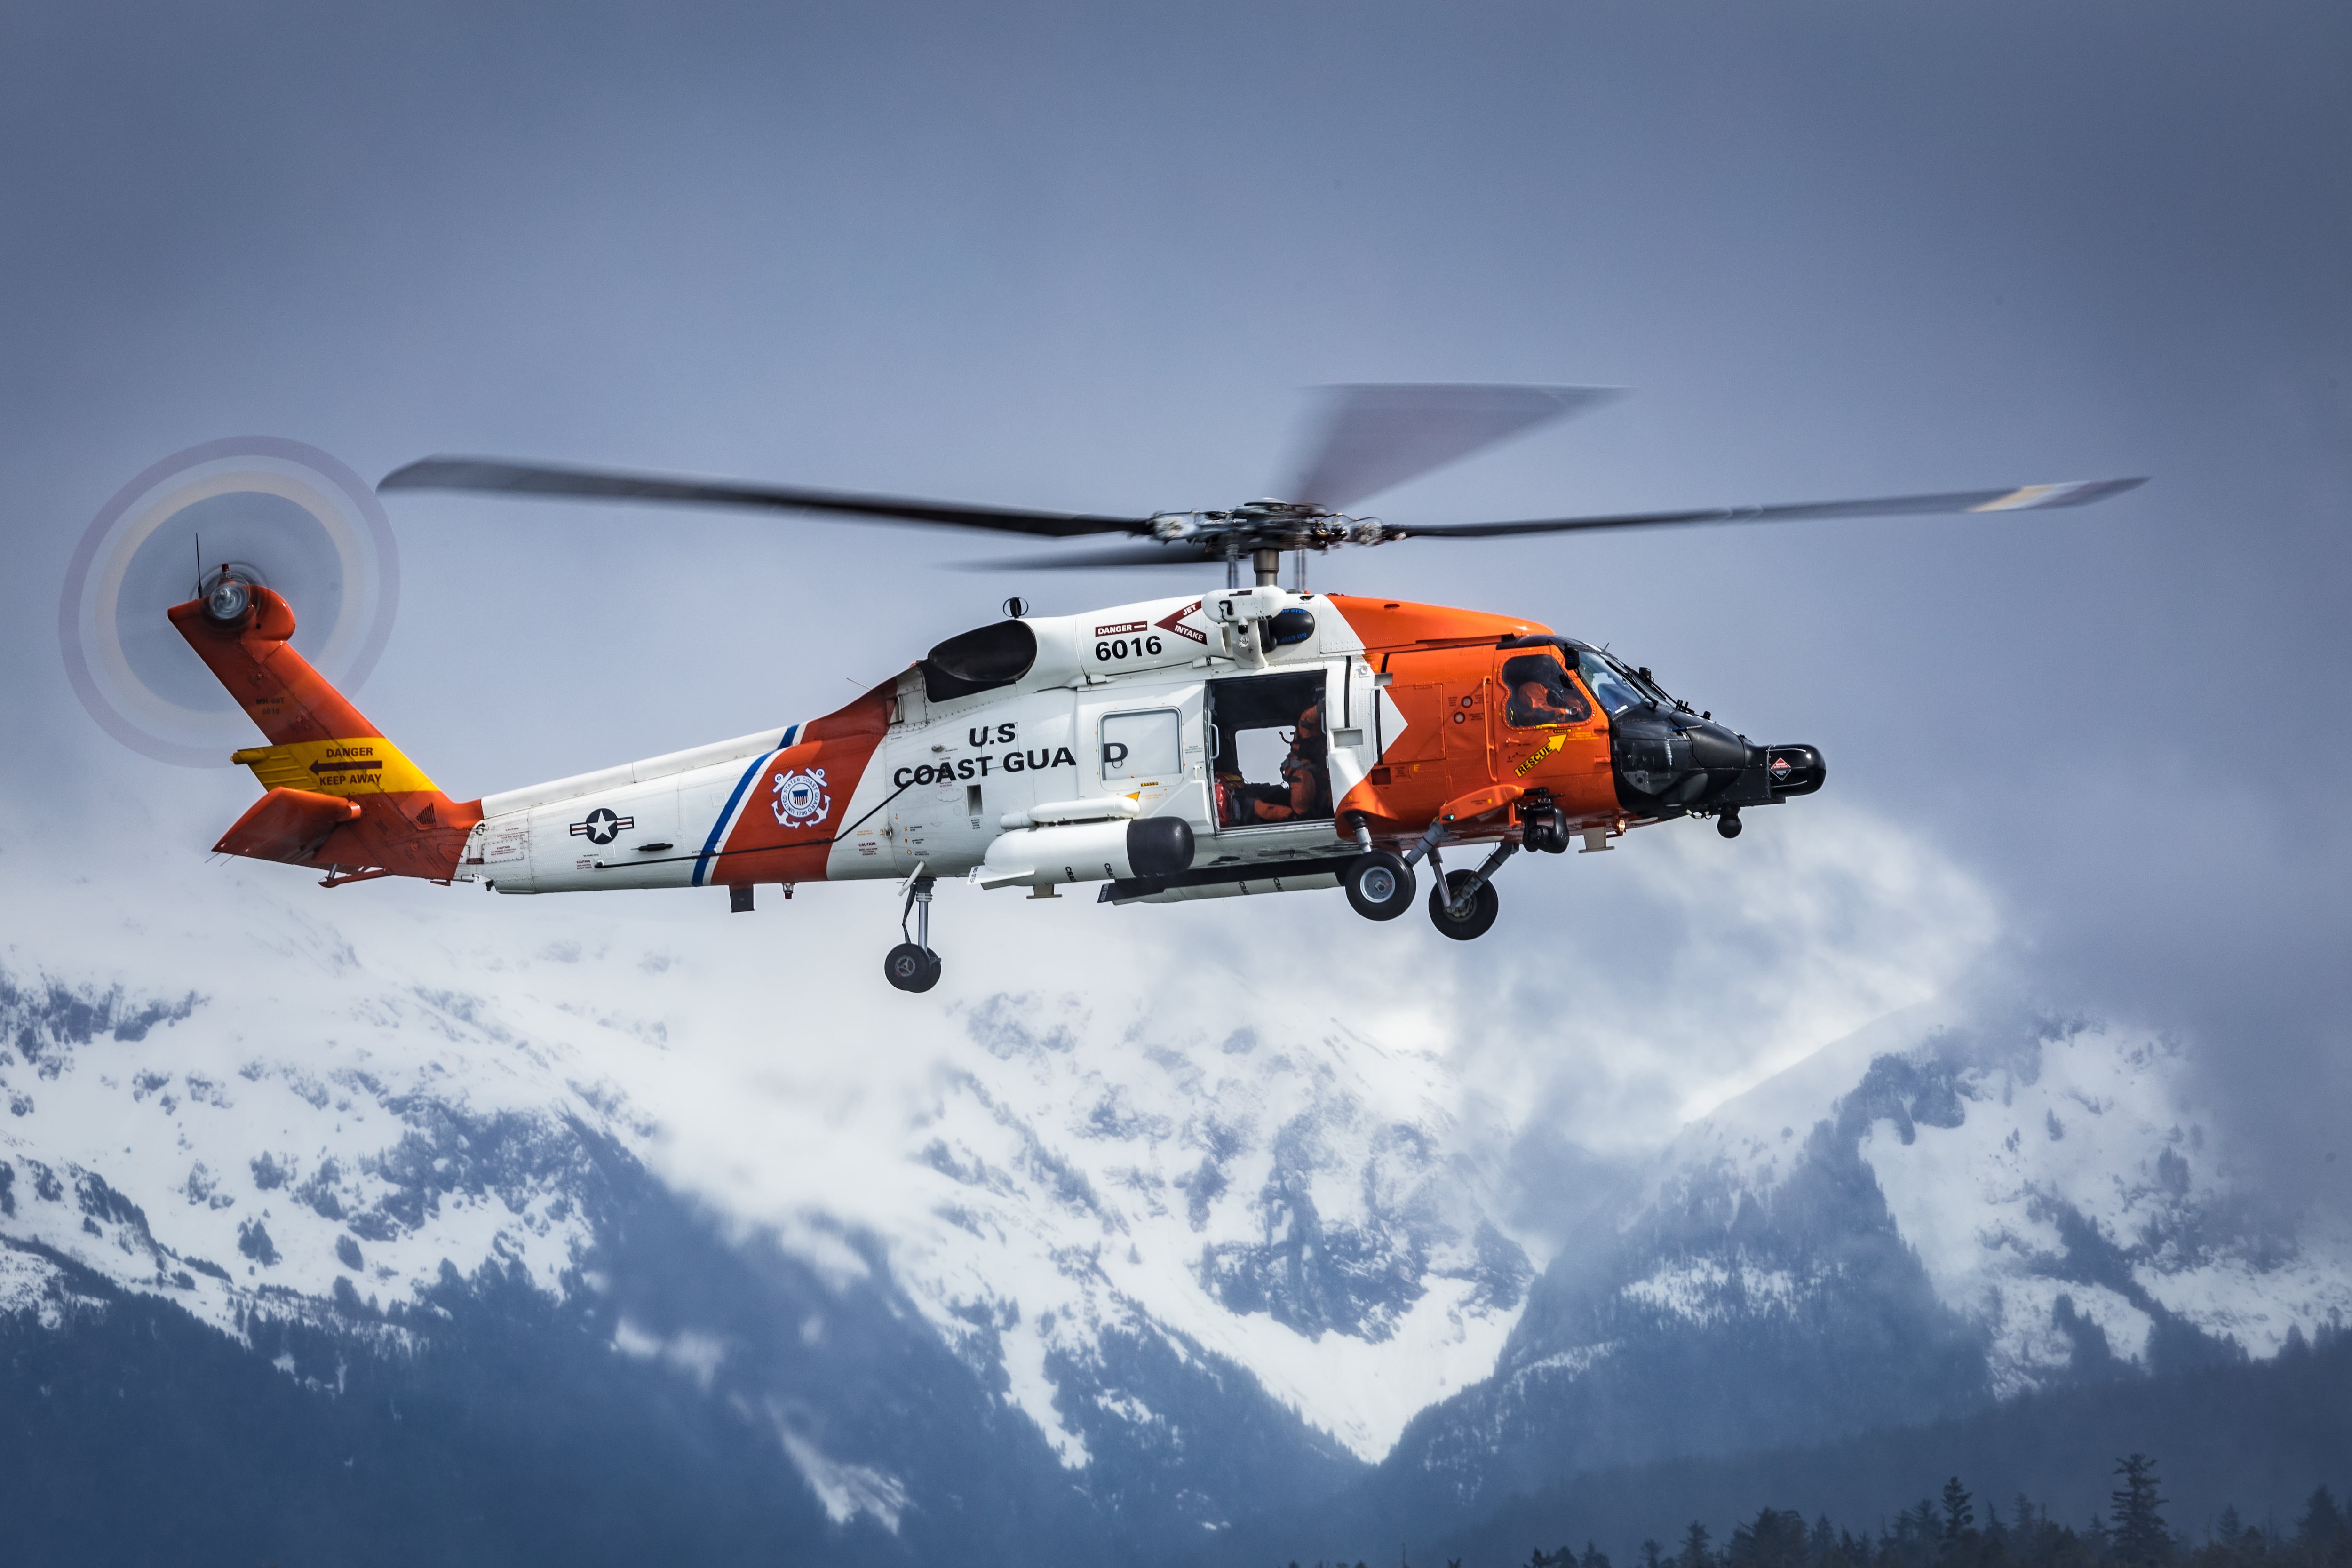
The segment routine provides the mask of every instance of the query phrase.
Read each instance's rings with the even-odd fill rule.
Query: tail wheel
[[[1343,874],[1343,884],[1351,907],[1365,919],[1385,921],[1395,918],[1410,907],[1415,889],[1415,874],[1401,857],[1387,849],[1371,849],[1357,857]]]
[[[1499,899],[1492,881],[1481,883],[1465,909],[1457,915],[1456,907],[1475,878],[1467,870],[1448,873],[1442,887],[1433,887],[1427,904],[1433,922],[1443,934],[1458,941],[1471,941],[1486,933],[1493,925],[1498,913]]]
[[[941,972],[941,962],[937,954],[913,942],[903,942],[892,948],[886,957],[885,967],[886,976],[893,986],[904,992],[916,993],[927,992],[938,984]]]

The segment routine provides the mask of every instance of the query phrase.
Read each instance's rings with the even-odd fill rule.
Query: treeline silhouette
[[[1688,1457],[1566,1475],[1534,1490],[1444,1510],[1426,1505],[1424,1489],[1364,1487],[1339,1500],[1243,1523],[1218,1547],[1187,1553],[1183,1568],[1281,1563],[1311,1541],[1330,1568],[1366,1559],[1395,1563],[1399,1542],[1414,1542],[1414,1561],[1520,1568],[1530,1541],[1544,1542],[1547,1568],[1648,1568],[1642,1538],[1671,1521],[1698,1520],[1709,1531],[1706,1556],[1691,1552],[1687,1531],[1657,1548],[1656,1568],[2122,1568],[2141,1559],[2118,1555],[2106,1505],[2113,1456],[2139,1451],[2167,1456],[2169,1568],[2304,1568],[2326,1558],[2327,1509],[2319,1510],[2311,1542],[2299,1530],[2317,1483],[2352,1480],[2352,1332],[2330,1324],[2310,1338],[2294,1331],[2278,1356],[2154,1378],[2126,1367],[1958,1417],[1860,1433],[1818,1444]],[[1957,1474],[1968,1479],[1971,1516],[1947,1547],[1942,1510],[1934,1499],[1895,1510],[1923,1482]],[[1801,1521],[1807,1553],[1791,1555],[1786,1539]],[[1550,1551],[1549,1542],[1598,1542],[1572,1552]],[[1846,1523],[1817,1540],[1822,1516]]]
[[[1641,1543],[1638,1568],[2352,1568],[2352,1521],[2324,1482],[2312,1493],[2293,1526],[2246,1523],[2231,1505],[2203,1532],[2176,1531],[2164,1518],[2160,1479],[2149,1457],[2135,1453],[2117,1461],[2109,1508],[2076,1528],[2021,1494],[2013,1500],[2007,1518],[1990,1502],[1979,1513],[1976,1499],[1957,1476],[1946,1482],[1939,1500],[1924,1498],[1879,1528],[1858,1534],[1821,1514],[1809,1524],[1801,1513],[1764,1507],[1717,1548],[1706,1524],[1693,1520],[1673,1548],[1653,1539]],[[1615,1568],[1609,1555],[1589,1540],[1580,1552],[1570,1546],[1531,1552],[1523,1568]],[[1445,1568],[1466,1568],[1463,1558],[1448,1558]],[[1313,1568],[1349,1568],[1319,1561]]]

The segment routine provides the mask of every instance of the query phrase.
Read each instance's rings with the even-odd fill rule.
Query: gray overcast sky
[[[1344,380],[1593,381],[1636,389],[1606,410],[1377,499],[1388,518],[1435,521],[2151,474],[2147,489],[2090,511],[1366,551],[1318,564],[1319,584],[1508,609],[1619,646],[1754,736],[1822,745],[1836,807],[1676,858],[1679,904],[1594,861],[1515,878],[1510,944],[1425,955],[1548,1017],[1599,987],[1628,1012],[1660,987],[1696,1023],[1733,1031],[1789,952],[1728,952],[1689,911],[1718,866],[1769,855],[1922,856],[1979,889],[1998,929],[1984,961],[2029,994],[2176,1028],[2197,1043],[2224,1108],[2292,1131],[2267,1141],[2283,1184],[2345,1204],[2351,1018],[2346,512],[2352,491],[2352,15],[2339,5],[2026,5],[634,8],[9,5],[0,16],[0,516],[20,608],[0,631],[10,834],[98,840],[123,862],[192,852],[250,798],[243,775],[165,769],[122,752],[74,703],[54,645],[56,589],[79,531],[130,476],[181,447],[238,433],[311,441],[372,478],[429,451],[500,452],[1096,510],[1228,504],[1271,483],[1302,386]],[[362,706],[459,795],[496,789],[819,712],[1019,591],[1052,612],[1180,589],[1184,577],[945,573],[931,563],[1002,552],[950,535],[772,519],[397,497],[405,602]],[[1363,933],[1328,900],[1314,922],[1340,965]]]

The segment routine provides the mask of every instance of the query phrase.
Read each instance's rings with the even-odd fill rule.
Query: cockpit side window
[[[1606,656],[1586,648],[1579,654],[1580,671],[1604,710],[1612,717],[1649,700],[1635,678]]]
[[[1505,718],[1508,726],[1525,728],[1565,725],[1590,720],[1591,705],[1568,677],[1558,658],[1549,652],[1521,655],[1506,660],[1501,674],[1506,693]]]

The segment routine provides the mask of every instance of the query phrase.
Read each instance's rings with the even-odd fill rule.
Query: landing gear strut
[[[919,863],[913,877],[909,880],[901,916],[901,934],[907,936],[907,918],[911,911],[916,915],[916,931],[913,938],[893,947],[886,956],[885,975],[893,986],[908,993],[925,993],[937,984],[942,970],[941,960],[928,946],[928,923],[935,880]]]

